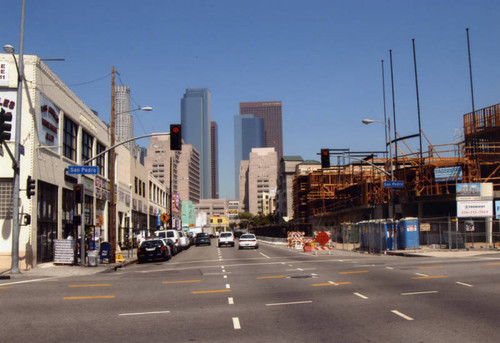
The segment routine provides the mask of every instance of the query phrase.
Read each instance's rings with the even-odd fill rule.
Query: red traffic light
[[[174,133],[174,134],[179,132],[179,127],[177,126],[173,126],[172,132]]]

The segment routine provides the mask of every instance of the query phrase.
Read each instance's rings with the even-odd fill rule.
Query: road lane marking
[[[412,279],[416,280],[423,279],[428,279],[441,278],[445,278],[448,276],[437,275],[435,276],[427,276],[413,277]]]
[[[228,303],[229,305],[233,305],[234,303],[234,299],[232,297],[228,297]]]
[[[405,293],[401,293],[402,296],[411,295],[417,295],[430,294],[434,294],[439,292],[437,291],[422,291],[420,292],[413,292]]]
[[[62,278],[60,277],[51,277],[49,278],[45,278],[28,280],[5,283],[2,283],[2,286],[8,286],[17,284],[21,284],[28,283],[45,281]]]
[[[329,281],[328,283],[322,283],[312,284],[310,285],[314,287],[329,286],[333,286],[342,285],[353,284],[350,282],[339,282],[337,283]]]
[[[129,316],[146,315],[159,314],[163,314],[170,313],[170,311],[154,311],[150,312],[146,312],[128,313],[124,313],[118,315],[120,316]]]
[[[500,263],[487,263],[486,265],[490,266],[499,265],[500,265]]]
[[[86,296],[68,297],[63,297],[63,300],[77,300],[94,299],[111,299],[116,297],[113,295],[110,296]]]
[[[261,252],[259,253],[266,258],[268,258],[269,260],[270,257],[266,255]]]
[[[422,267],[418,267],[418,269],[439,269],[444,267],[442,266],[420,266]]]
[[[9,286],[5,287],[0,287],[0,289],[9,289],[12,287],[7,287]]]
[[[346,272],[339,272],[339,274],[358,274],[363,273],[367,273],[370,271],[348,271]]]
[[[226,267],[222,266],[221,265],[221,269],[224,269]]]
[[[224,269],[221,271],[224,273],[227,271]]]
[[[230,284],[226,284],[226,289],[230,289]]]
[[[237,329],[241,329],[241,327],[240,322],[238,317],[233,317],[232,319],[234,328],[235,330]]]
[[[391,312],[405,319],[410,321],[414,320],[414,319],[396,310],[392,310]]]
[[[287,278],[287,275],[278,275],[274,276],[268,276],[256,277],[256,279],[266,279],[281,278]]]
[[[226,289],[222,290],[216,290],[200,291],[193,291],[190,293],[195,294],[203,294],[214,293],[218,293],[231,292],[231,290],[229,289]]]
[[[429,275],[420,273],[415,273],[415,275],[424,276],[422,277],[426,277]]]
[[[363,299],[368,299],[368,297],[356,292],[357,293],[352,293],[355,295]]]
[[[386,269],[393,270],[395,268],[391,267],[386,267]]]
[[[171,284],[188,283],[198,283],[202,281],[200,280],[180,280],[178,281],[164,281],[161,283],[166,284]]]
[[[473,285],[461,282],[456,282],[457,284],[469,287],[473,287]]]
[[[267,304],[264,306],[281,306],[288,305],[305,304],[312,303],[312,301],[296,301],[298,302],[294,302],[278,303],[273,303]]]
[[[223,278],[226,279],[227,279],[227,275],[223,275]]]
[[[112,285],[110,284],[90,284],[86,285],[69,285],[67,286],[73,288],[76,287],[108,287]]]

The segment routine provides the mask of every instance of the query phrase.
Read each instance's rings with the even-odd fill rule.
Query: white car
[[[191,243],[190,237],[188,236],[186,231],[178,231],[180,238],[180,244],[182,249],[187,249],[190,247]]]
[[[219,237],[218,240],[218,247],[220,247],[223,245],[229,245],[232,247],[236,246],[235,245],[234,240],[234,236],[232,232],[221,232]]]
[[[181,237],[179,233],[179,231],[170,229],[168,230],[159,230],[154,233],[156,237],[165,238],[169,239],[170,240],[174,243],[176,251],[173,253],[175,254],[179,253],[183,248],[181,244]]]
[[[258,249],[258,244],[256,236],[254,234],[250,234],[246,233],[248,234],[242,234],[240,237],[238,247],[240,249],[248,247],[251,248]]]

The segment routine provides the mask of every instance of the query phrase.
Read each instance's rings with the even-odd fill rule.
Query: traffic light
[[[12,126],[10,122],[12,121],[12,114],[11,112],[7,112],[2,108],[0,111],[0,145],[5,141],[6,141],[10,140],[11,136],[11,132]]]
[[[329,149],[321,149],[321,161],[322,169],[329,168],[330,168],[330,154]]]
[[[31,176],[28,176],[26,183],[26,194],[28,199],[35,195],[36,184],[36,180],[32,179]]]
[[[182,150],[182,142],[181,125],[179,124],[171,124],[170,127],[170,150]]]
[[[74,185],[74,200],[75,204],[82,204],[84,199],[84,188],[83,184],[78,184]]]

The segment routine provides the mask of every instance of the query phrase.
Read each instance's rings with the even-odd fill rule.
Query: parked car
[[[151,239],[142,241],[140,245],[137,249],[137,254],[138,262],[142,263],[149,260],[161,259],[166,260],[170,259],[171,255],[169,245],[162,239],[158,238],[156,239]]]
[[[190,246],[190,240],[186,232],[187,231],[178,231],[180,238],[180,244],[182,249],[188,249]]]
[[[245,233],[247,234],[242,234],[239,239],[238,246],[239,249],[242,249],[248,247],[256,249],[258,249],[258,244],[256,236],[253,234]]]
[[[232,232],[221,232],[218,239],[218,246],[220,247],[223,245],[229,245],[232,247],[234,247],[235,243],[234,242],[234,236]]]
[[[175,244],[171,238],[162,238],[167,244],[169,247],[171,253],[171,257],[175,256],[177,253],[176,249]]]
[[[180,240],[180,236],[179,231],[170,229],[168,230],[161,230],[155,231],[155,236],[157,237],[170,239],[174,244],[175,246],[175,251],[174,255],[182,251],[182,248]]]
[[[211,240],[208,234],[206,233],[199,233],[196,235],[195,244],[196,246],[203,245],[201,244],[206,244],[211,245]]]

